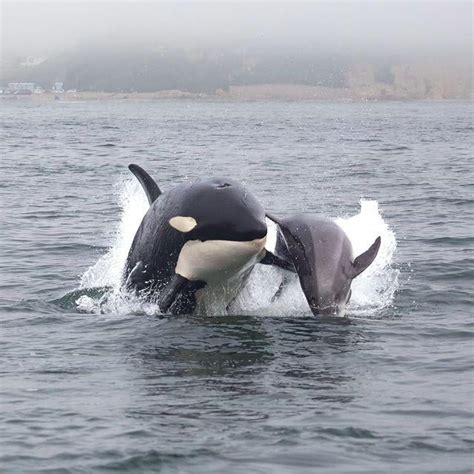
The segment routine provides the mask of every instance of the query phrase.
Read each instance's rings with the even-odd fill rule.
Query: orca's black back
[[[134,286],[140,289],[150,286],[160,287],[166,284],[174,273],[180,251],[187,238],[185,234],[179,232],[169,225],[169,219],[179,214],[180,203],[176,201],[176,188],[174,188],[159,197],[150,207],[143,219],[136,233],[128,255],[125,279],[140,261],[144,266],[143,276],[134,276]]]

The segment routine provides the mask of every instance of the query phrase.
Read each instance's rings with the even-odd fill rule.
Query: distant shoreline
[[[166,90],[154,92],[105,92],[87,91],[73,92],[69,91],[58,94],[49,92],[27,95],[0,95],[0,99],[9,100],[28,100],[36,102],[65,101],[90,101],[133,100],[137,101],[173,99],[184,99],[202,101],[230,101],[241,102],[264,101],[288,101],[293,102],[308,101],[336,101],[359,102],[392,100],[398,101],[439,100],[474,100],[474,94],[459,96],[440,93],[430,94],[411,93],[407,90],[401,93],[375,87],[363,88],[357,90],[346,88],[335,88],[289,84],[261,84],[248,86],[232,86],[226,91],[220,89],[214,94],[185,92],[180,90]]]

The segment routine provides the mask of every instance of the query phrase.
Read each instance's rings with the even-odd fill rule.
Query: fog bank
[[[466,59],[470,56],[472,47],[472,6],[470,2],[389,2],[247,3],[210,3],[112,2],[17,2],[7,1],[2,3],[1,31],[2,56],[21,55],[52,55],[72,48],[85,47],[90,48],[113,47],[120,48],[132,44],[139,44],[145,47],[163,44],[169,47],[197,47],[271,49],[279,48],[283,51],[311,50],[328,54],[361,55],[409,55],[454,56]]]

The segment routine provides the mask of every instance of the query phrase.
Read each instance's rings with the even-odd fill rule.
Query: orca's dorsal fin
[[[150,175],[143,169],[139,166],[135,164],[130,164],[128,167],[129,169],[134,175],[138,180],[142,186],[147,196],[150,205],[161,195],[161,191],[156,183]]]
[[[379,235],[369,249],[354,259],[352,266],[353,268],[351,277],[354,278],[367,269],[377,256],[381,243],[381,239]]]

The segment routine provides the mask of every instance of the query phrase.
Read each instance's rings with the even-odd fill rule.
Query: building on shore
[[[56,93],[64,93],[64,91],[63,82],[55,82],[52,87],[51,90],[51,92]]]

